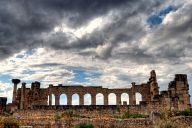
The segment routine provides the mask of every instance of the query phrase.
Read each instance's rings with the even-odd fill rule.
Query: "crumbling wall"
[[[7,98],[5,97],[0,97],[0,114],[4,112],[6,109]]]
[[[99,117],[96,116],[91,118],[83,117],[73,117],[61,118],[57,118],[56,114],[57,115],[58,115],[64,111],[52,110],[29,110],[25,111],[23,110],[19,110],[13,114],[13,117],[17,118],[23,126],[34,126],[34,128],[70,128],[81,123],[90,123],[94,125],[95,127],[96,128],[153,128],[155,124],[153,124],[153,122],[150,118],[146,118],[140,119],[142,118],[136,119],[123,119],[111,117],[103,116],[103,115]],[[179,128],[186,128],[190,126],[192,126],[192,121],[191,123],[192,117],[174,117],[169,120],[172,120],[178,127]],[[95,110],[88,114],[98,113],[97,112],[96,110]],[[79,110],[75,110],[80,113]]]
[[[131,88],[120,88],[114,89],[104,88],[101,86],[63,86],[61,83],[57,86],[49,85],[49,88],[40,88],[40,82],[36,82],[32,83],[31,88],[26,88],[26,84],[22,82],[22,87],[17,89],[17,84],[21,81],[17,79],[12,80],[14,84],[13,97],[13,107],[17,109],[32,109],[38,105],[45,106],[49,106],[49,107],[53,106],[52,101],[52,95],[55,95],[55,104],[56,106],[60,105],[60,96],[65,93],[67,97],[67,105],[72,105],[72,94],[79,94],[79,105],[84,105],[84,95],[89,94],[91,95],[91,105],[96,105],[96,95],[100,93],[103,94],[104,106],[109,104],[108,97],[109,93],[114,93],[116,96],[116,105],[119,106],[123,105],[121,98],[121,94],[126,93],[129,95],[129,106],[126,107],[131,112],[135,111],[136,112],[143,112],[143,108],[147,109],[146,112],[157,111],[178,110],[190,109],[190,102],[189,87],[187,79],[187,75],[183,74],[176,74],[174,79],[169,85],[168,90],[159,93],[159,89],[156,77],[156,73],[153,69],[150,73],[150,77],[147,83],[144,83],[139,85],[133,82]],[[140,106],[133,107],[136,103],[136,96],[135,96],[138,91],[142,96],[142,102],[140,102]],[[49,95],[49,101],[47,100]]]

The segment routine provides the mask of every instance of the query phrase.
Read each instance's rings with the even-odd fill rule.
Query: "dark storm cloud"
[[[161,58],[175,58],[185,56],[186,46],[190,49],[190,35],[185,37],[185,31],[191,32],[191,18],[190,18],[178,26],[173,25],[169,25],[164,29],[155,30],[153,34],[149,33],[145,30],[145,25],[147,17],[155,10],[163,4],[163,2],[155,1],[139,1],[123,0],[119,1],[115,0],[64,0],[44,0],[22,1],[5,0],[0,2],[0,58],[5,58],[23,49],[29,49],[41,46],[50,47],[54,49],[75,51],[81,55],[91,55],[104,60],[113,57],[128,58],[139,63],[154,63],[154,58],[158,57]],[[64,22],[69,28],[75,29],[85,25],[93,19],[100,16],[105,17],[110,11],[113,12],[110,21],[100,30],[95,30],[91,33],[83,35],[81,38],[76,37],[73,33],[63,32],[52,33],[55,26],[59,26]],[[140,47],[139,40],[147,35],[150,35],[151,39],[149,39],[148,46]],[[133,49],[121,51],[117,50],[121,43],[126,43],[133,46]],[[176,46],[173,42],[173,46],[168,44],[169,40],[171,40],[175,37]],[[87,48],[95,48],[95,51],[87,51],[89,52],[82,51]],[[185,16],[189,16],[189,10],[182,12]],[[184,45],[176,43],[179,39],[182,43],[184,39],[185,41]],[[146,4],[149,6],[142,6]],[[105,45],[109,43],[111,45]]]
[[[41,36],[42,33],[51,31],[55,25],[60,24],[62,18],[69,15],[73,16],[73,13],[78,13],[78,17],[69,17],[70,23],[76,24],[82,22],[82,23],[97,14],[102,14],[111,8],[120,5],[125,2],[125,0],[119,1],[108,0],[104,1],[100,0],[96,1],[84,0],[78,0],[74,1],[68,0],[62,1],[64,0],[44,0],[22,1],[4,0],[0,2],[0,57],[5,58],[12,54],[21,50],[22,49],[29,48],[29,46],[33,47],[42,43]],[[53,44],[53,47],[56,47],[56,44]]]
[[[106,1],[100,0],[72,0],[74,1],[68,0],[64,0],[66,1],[60,0],[44,0],[38,1],[40,0],[35,0],[31,2],[32,7],[34,4],[36,7],[43,8],[46,10],[50,10],[54,12],[61,13],[66,12],[70,14],[77,14],[78,18],[71,15],[69,21],[74,23],[80,24],[88,19],[96,15],[100,15],[105,13],[111,9],[111,8],[115,8],[119,6],[128,2],[130,2],[133,0],[126,1],[128,0],[120,0],[122,1],[114,0],[104,0]]]
[[[142,18],[143,15],[147,15],[144,13],[150,13],[150,11],[159,6],[158,2],[156,3],[151,2],[149,7],[143,7],[144,1],[140,1],[140,3],[131,3],[135,6],[130,6],[130,4],[127,4],[116,10],[116,14],[112,15],[113,18],[106,24],[102,30],[97,31],[97,30],[92,32],[92,33],[84,35],[82,38],[76,38],[76,40],[69,43],[65,43],[70,41],[65,37],[72,37],[74,36],[69,33],[65,33],[65,34],[61,33],[53,34],[47,42],[52,47],[56,49],[74,49],[81,50],[87,48],[96,48],[101,46],[105,46],[105,43],[111,43],[110,47],[105,48],[102,53],[96,53],[95,57],[102,59],[106,59],[111,57],[113,49],[117,47],[120,43],[125,42],[131,42],[134,40],[138,40],[138,39],[145,34],[144,27],[142,22],[145,22]],[[84,51],[80,52],[78,51],[79,54],[84,55],[92,55],[95,53],[93,52],[85,52],[88,54],[83,54],[85,53]]]
[[[163,25],[151,34],[148,34],[148,38],[145,49],[145,53],[149,55],[153,55],[155,57],[163,58],[172,61],[179,61],[174,63],[178,63],[182,61],[180,59],[187,57],[191,57],[191,53],[192,43],[190,39],[190,38],[192,34],[192,17],[191,13],[192,9],[192,3],[189,2],[180,7],[177,11],[165,18]]]
[[[138,36],[138,41],[132,45],[131,49],[120,49],[114,53],[115,57],[115,58],[128,59],[139,64],[147,64],[151,63],[152,64],[159,63],[180,64],[184,64],[187,60],[184,62],[183,58],[191,57],[191,53],[192,43],[190,39],[192,32],[192,19],[191,15],[192,7],[191,9],[192,5],[189,1],[189,3],[184,4],[175,12],[174,12],[166,17],[163,17],[165,21],[161,24],[155,28],[154,28],[149,32],[145,32],[147,33],[140,32],[144,35]],[[138,33],[143,30],[137,30],[139,31],[135,31],[133,32],[138,34]],[[130,30],[135,30],[132,24],[131,27],[133,28]],[[134,38],[130,39],[134,41]],[[140,27],[135,27],[135,28],[139,28]],[[145,42],[146,43],[141,43],[141,42]]]
[[[27,49],[37,47],[40,45],[50,46],[56,49],[80,48],[81,49],[85,48],[89,46],[94,47],[103,43],[103,40],[98,32],[94,32],[89,35],[84,36],[76,41],[71,45],[67,44],[69,40],[68,34],[64,33],[61,37],[53,37],[45,43],[44,39],[42,35],[48,34],[52,31],[55,26],[60,25],[64,21],[70,27],[76,28],[87,23],[89,21],[95,17],[107,14],[111,10],[119,10],[127,8],[127,15],[137,14],[138,6],[142,10],[141,6],[136,4],[140,3],[135,1],[129,0],[130,1],[124,0],[72,0],[33,0],[29,1],[21,0],[16,1],[12,0],[2,0],[0,3],[0,58],[5,58],[23,49]],[[117,43],[119,39],[127,39],[126,35],[124,35],[122,30],[122,33],[119,33],[117,37]],[[154,6],[159,6],[158,2],[152,2]],[[103,31],[109,32],[111,30],[106,28]],[[108,36],[115,36],[117,35],[105,34]],[[142,0],[141,3],[145,3]],[[123,14],[119,14],[120,17]],[[109,28],[111,26],[106,26]]]
[[[53,34],[49,37],[47,38],[46,45],[52,47],[52,48],[61,50],[62,49],[72,49],[70,50],[77,49],[84,49],[88,47],[96,47],[100,44],[102,44],[105,38],[103,37],[102,32],[98,31],[95,31],[90,34],[87,34],[80,38],[74,37],[76,36],[69,34],[71,33],[65,33],[59,32],[55,34]],[[73,37],[74,39],[74,41],[70,41]]]

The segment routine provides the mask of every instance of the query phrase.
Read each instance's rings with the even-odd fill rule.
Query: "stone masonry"
[[[0,97],[0,114],[4,112],[6,109],[7,98],[5,97]]]
[[[124,106],[132,109],[137,108],[138,111],[148,111],[149,114],[152,111],[180,110],[190,109],[190,103],[189,86],[187,78],[187,75],[183,74],[176,74],[174,80],[170,82],[168,86],[168,90],[159,92],[159,89],[157,81],[156,74],[153,69],[150,73],[150,77],[147,82],[139,85],[133,82],[131,88],[124,88],[112,89],[104,88],[101,86],[65,86],[61,84],[57,86],[50,85],[46,88],[41,88],[40,82],[35,82],[31,84],[31,88],[26,88],[26,83],[22,83],[21,89],[16,87],[20,83],[20,79],[13,79],[12,81],[14,85],[13,95],[13,99],[12,103],[8,105],[11,111],[13,112],[16,110],[23,110],[39,108],[45,108],[47,107],[56,109],[57,107],[52,106],[60,106],[60,96],[65,93],[67,97],[67,106],[72,108],[72,94],[79,94],[79,105],[82,106],[84,105],[84,94],[91,94],[91,105],[96,106],[96,95],[99,93],[103,94],[104,102],[104,106],[108,106],[108,95],[113,92],[116,96],[116,106]],[[121,98],[121,93],[127,93],[129,96],[129,105],[125,102],[122,103]],[[135,95],[138,91],[142,96],[142,100],[139,105],[136,105],[136,97]],[[55,105],[52,105],[52,95],[56,96],[55,97]]]

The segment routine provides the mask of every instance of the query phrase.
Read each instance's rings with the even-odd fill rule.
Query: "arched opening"
[[[96,105],[104,105],[104,97],[102,93],[98,93],[96,96]]]
[[[77,94],[73,94],[72,97],[72,105],[79,105],[79,95]]]
[[[49,105],[49,96],[48,94],[47,101],[47,105]]]
[[[122,93],[121,96],[121,104],[124,105],[129,105],[129,95],[126,93]]]
[[[61,96],[60,94],[60,105],[67,105],[67,95],[66,94],[62,94]]]
[[[136,97],[136,103],[137,105],[141,102],[139,101],[142,101],[142,95],[141,94],[137,92],[135,95]]]
[[[55,105],[55,96],[56,95],[52,94],[52,105]]]
[[[112,93],[111,92],[108,96],[108,99],[109,105],[116,105],[117,104],[116,101],[116,94]]]
[[[88,93],[84,95],[84,105],[91,105],[91,94]]]

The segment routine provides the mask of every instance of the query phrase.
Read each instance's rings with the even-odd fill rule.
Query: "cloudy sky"
[[[75,84],[102,86],[112,88],[130,87],[131,82],[134,81],[139,84],[147,81],[151,70],[156,70],[160,90],[166,90],[169,82],[174,79],[174,74],[180,73],[187,74],[190,86],[190,94],[192,95],[192,25],[192,1],[190,0],[134,0],[0,0],[0,92],[0,96],[8,96],[8,102],[11,102],[13,85],[11,83],[11,78],[18,78],[29,85],[33,81],[40,81],[44,87],[51,83],[55,85],[61,83],[70,85]]]

